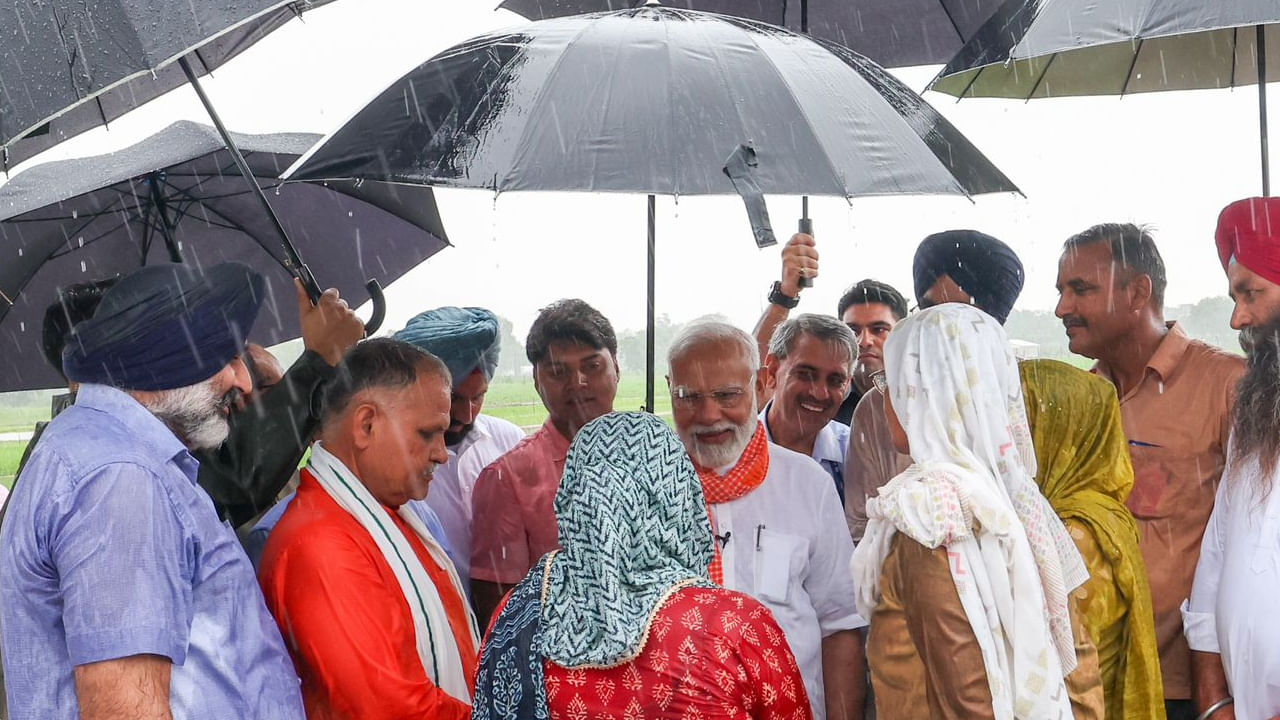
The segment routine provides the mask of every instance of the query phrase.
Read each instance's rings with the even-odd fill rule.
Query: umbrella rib
[[[582,29],[578,30],[574,37],[564,44],[564,48],[545,76],[549,78],[554,76],[568,53],[569,48],[581,38],[591,27],[591,23],[583,23]],[[548,83],[543,83],[530,103],[528,117],[532,118],[537,115],[537,109],[544,95]],[[513,149],[523,147],[528,133],[533,124],[527,120]],[[510,75],[513,64],[508,61],[502,69],[501,76]],[[484,98],[487,100],[498,83],[490,83],[484,94]],[[495,177],[493,189],[497,192],[501,192],[497,178]],[[480,111],[481,103],[474,103],[475,109],[472,116]]]
[[[167,185],[178,195],[192,204],[199,205],[206,211],[228,225],[217,225],[213,222],[205,221],[210,225],[241,232],[255,242],[269,256],[283,267],[288,268],[268,247],[260,238],[217,209],[201,202],[187,191],[166,181]],[[233,193],[224,197],[233,197],[239,195],[247,194],[248,190],[243,193]],[[204,199],[216,199],[210,196]],[[186,217],[191,214],[183,212]]]
[[[1232,27],[1232,63],[1229,87],[1235,88],[1236,84],[1237,62],[1237,56],[1239,49],[1239,38],[1238,40],[1239,27]]]
[[[816,143],[822,150],[823,157],[833,178],[837,181],[843,191],[846,198],[851,197],[848,192],[849,188],[845,180],[836,167],[820,136],[816,130],[804,106],[800,103],[793,90],[768,53],[757,43],[755,35],[751,34],[748,37],[753,46],[758,50],[785,90]],[[826,47],[811,38],[805,38],[810,42],[817,44],[821,48],[830,52]],[[844,63],[844,57],[835,56]],[[858,68],[853,68],[856,73]]]
[[[1027,100],[1034,98],[1037,91],[1043,82],[1049,71],[1052,65],[1056,60],[1060,53],[1054,53],[1049,59],[1045,66],[1044,70],[1036,81],[1028,95]]]
[[[947,0],[938,0],[948,21],[955,33],[962,47],[966,41],[966,39],[960,29],[946,1]]]
[[[1144,45],[1144,39],[1140,37],[1128,70],[1120,95],[1123,98],[1127,93],[1139,56]]]

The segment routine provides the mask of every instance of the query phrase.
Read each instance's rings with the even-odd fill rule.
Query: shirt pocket
[[[799,587],[808,562],[808,538],[769,530],[762,527],[758,531],[754,550],[755,558],[755,596],[763,601],[785,606],[789,603],[793,587]]]
[[[1254,539],[1250,561],[1251,570],[1256,574],[1269,574],[1276,575],[1280,559],[1280,507],[1270,504],[1262,512],[1256,532],[1252,533]],[[1272,492],[1277,492],[1273,487]]]

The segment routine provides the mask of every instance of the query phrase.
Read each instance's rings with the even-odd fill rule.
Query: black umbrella
[[[6,363],[0,364],[0,392],[55,386],[63,382],[45,361],[39,349],[43,312],[54,300],[57,288],[123,273],[147,263],[182,261],[202,266],[234,259],[262,270],[285,261],[274,232],[213,127],[181,121],[131,147],[102,156],[53,162],[26,169],[0,188],[0,338]],[[233,139],[244,150],[246,161],[269,192],[286,228],[317,261],[317,269],[345,296],[356,291],[368,276],[389,283],[448,244],[430,187],[378,183],[280,183],[278,174],[320,138],[314,134],[235,135]],[[269,345],[298,336],[298,321],[294,287],[285,274],[267,272],[268,298],[250,339]]]
[[[34,140],[37,151],[90,127],[102,124],[176,86],[189,81],[226,144],[232,160],[247,183],[282,246],[286,269],[302,282],[313,302],[319,299],[321,288],[300,256],[198,81],[198,76],[241,52],[295,15],[330,0],[188,0],[182,3],[152,0],[23,0],[0,12],[0,150],[4,150],[26,135],[47,132],[46,140]],[[365,331],[375,332],[386,307],[380,286],[372,280],[365,284],[376,309]],[[14,151],[21,155],[27,150],[16,146]]]
[[[211,72],[302,12],[331,0],[226,0],[218,3],[154,2],[123,0],[87,3],[70,0],[47,0],[40,2],[17,2],[0,9],[0,157],[4,170],[57,143],[115,119],[142,104],[186,83],[188,78],[173,62],[187,53],[199,75]]]
[[[1223,88],[1258,84],[1263,193],[1270,194],[1267,144],[1266,79],[1268,65],[1280,68],[1280,3],[1275,0],[1240,0],[1209,2],[1202,0],[1115,0],[1103,4],[1090,0],[1012,0],[1001,7],[948,64],[931,85],[931,89],[961,97],[1005,97],[1022,99],[1090,95],[1113,95],[1168,90]]]
[[[649,195],[649,336],[653,331],[654,194],[734,194],[735,186],[724,165],[748,172],[753,187],[764,193],[852,196],[928,193],[970,194],[1016,190],[1013,184],[927,103],[872,62],[846,49],[753,21],[670,8],[647,8],[550,20],[478,37],[441,53],[401,78],[313,151],[290,173],[300,179],[359,178],[509,191],[542,190],[644,193]],[[647,401],[652,408],[653,358],[649,343]]]
[[[789,28],[848,47],[886,67],[945,63],[1000,5],[1001,0],[665,0],[662,4],[672,7],[737,16]],[[646,0],[504,0],[500,7],[534,20],[586,13],[627,9],[641,4]]]

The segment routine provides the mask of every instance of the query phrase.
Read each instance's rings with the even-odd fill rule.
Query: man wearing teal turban
[[[439,518],[465,586],[470,572],[472,510],[472,494],[480,471],[518,444],[526,436],[519,427],[505,420],[481,413],[488,386],[497,368],[500,348],[500,326],[495,314],[484,308],[446,306],[421,313],[410,320],[405,328],[394,334],[395,338],[412,344],[440,358],[448,368],[453,379],[450,426],[445,436],[450,462],[436,469],[426,502]]]

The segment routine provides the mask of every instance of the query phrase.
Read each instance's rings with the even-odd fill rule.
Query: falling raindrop
[[[24,321],[20,321],[19,326],[20,332],[25,332],[25,323]]]
[[[78,236],[77,240],[78,246],[78,247],[83,248],[84,246],[84,240],[83,236]]]
[[[87,269],[86,264],[84,260],[81,260],[80,265],[81,272],[83,273],[87,272]]]
[[[73,209],[71,215],[72,219],[78,219],[78,209]]]
[[[347,214],[349,218],[353,217],[353,211],[351,211],[349,210]]]

